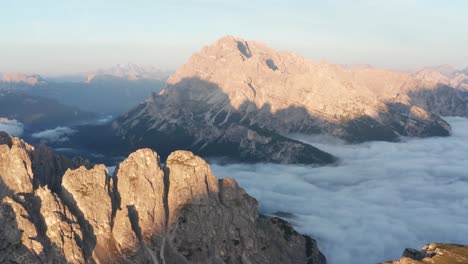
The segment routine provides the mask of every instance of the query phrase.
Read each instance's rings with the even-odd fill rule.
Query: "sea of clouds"
[[[16,136],[20,136],[23,134],[24,130],[24,125],[20,122],[14,119],[10,119],[2,117],[0,117],[0,131],[3,131],[11,135]]]
[[[64,142],[69,140],[69,136],[70,136],[76,133],[77,131],[71,128],[67,127],[60,126],[53,129],[49,129],[35,133],[34,132],[31,136],[34,138],[42,140],[40,141],[46,143]]]
[[[446,119],[453,127],[453,136],[445,138],[405,139],[401,143],[373,142],[354,145],[347,145],[335,139],[295,135],[293,137],[312,144],[339,157],[341,161],[338,166],[320,167],[293,165],[251,164],[212,165],[213,172],[219,177],[234,177],[253,196],[259,200],[261,213],[269,214],[280,211],[292,213],[290,220],[300,232],[309,234],[318,240],[320,249],[324,252],[330,264],[368,264],[399,258],[406,247],[419,248],[430,242],[444,242],[468,244],[468,119],[451,117]]]

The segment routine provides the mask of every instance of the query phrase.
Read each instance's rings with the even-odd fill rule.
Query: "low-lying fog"
[[[293,136],[341,157],[341,165],[334,167],[315,167],[290,165],[254,164],[211,165],[214,172],[218,177],[234,177],[253,196],[259,200],[261,213],[271,214],[278,211],[292,213],[294,217],[287,219],[293,222],[298,230],[311,235],[319,241],[319,247],[326,255],[330,264],[340,264],[345,263],[358,264],[375,263],[386,260],[399,258],[405,247],[419,248],[426,243],[433,242],[468,243],[468,119],[451,117],[446,119],[453,127],[453,136],[446,138],[406,139],[401,143],[375,142],[353,145],[346,145],[336,140],[317,137]]]

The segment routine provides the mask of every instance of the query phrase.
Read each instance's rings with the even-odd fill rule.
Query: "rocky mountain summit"
[[[203,159],[187,151],[176,151],[169,156],[165,164],[161,164],[157,153],[149,149],[142,149],[133,153],[117,167],[113,175],[109,175],[105,165],[94,165],[80,159],[70,160],[55,154],[44,146],[36,149],[18,138],[0,133],[0,263],[218,263],[292,263],[322,264],[327,262],[312,238],[297,233],[291,225],[279,218],[269,218],[257,214],[257,201],[250,196],[232,179],[218,179],[212,173],[210,167]]]
[[[438,264],[463,264],[468,263],[468,246],[459,245],[453,244],[446,244],[432,243],[424,246],[422,250],[410,249],[404,249],[403,255],[401,259],[394,262],[388,261],[381,264],[421,264],[425,263]]]
[[[15,84],[19,84],[31,86],[45,84],[46,82],[40,75],[34,74],[12,73],[8,73],[4,74],[0,74],[0,83],[3,86],[7,84],[13,85]]]
[[[125,64],[118,64],[109,68],[90,72],[87,75],[87,82],[91,82],[97,80],[109,78],[119,78],[129,80],[139,80],[143,79],[158,80],[165,80],[171,73],[168,71],[161,70],[156,68],[152,66],[141,66],[136,64],[130,63]]]
[[[427,67],[419,69],[412,73],[412,76],[415,78],[422,79],[438,83],[456,88],[463,91],[468,91],[468,68],[462,70],[458,70],[453,67],[449,65],[442,65],[434,67]]]
[[[325,163],[334,161],[332,157],[312,147],[283,137],[291,133],[302,133],[309,134],[326,133],[354,142],[373,140],[397,140],[399,136],[449,136],[451,127],[439,115],[468,116],[467,103],[456,89],[436,83],[414,78],[409,75],[368,67],[347,67],[326,63],[309,61],[291,52],[276,51],[261,43],[227,36],[195,54],[168,79],[166,87],[161,93],[155,94],[116,120],[113,125],[117,134],[135,146],[148,146],[169,151],[175,149],[188,149],[202,155],[216,153],[244,160],[253,160],[280,162]],[[265,157],[260,153],[269,153]]]

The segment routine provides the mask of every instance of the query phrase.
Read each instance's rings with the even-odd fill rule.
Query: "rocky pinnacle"
[[[21,139],[0,134],[0,191],[2,201],[0,207],[0,262],[25,263],[158,263],[162,264],[197,263],[277,263],[294,264],[298,263],[319,264],[326,263],[325,257],[318,250],[316,241],[310,237],[297,233],[290,224],[279,218],[271,218],[259,215],[257,211],[257,201],[246,193],[232,178],[219,179],[212,173],[209,165],[201,158],[188,151],[176,151],[171,154],[165,164],[161,164],[158,154],[150,149],[140,149],[121,162],[113,175],[109,175],[106,166],[86,163],[77,168],[67,161],[44,149],[38,152]],[[47,165],[51,161],[64,161],[64,164]],[[66,168],[63,175],[55,173]],[[46,170],[36,166],[50,166]]]

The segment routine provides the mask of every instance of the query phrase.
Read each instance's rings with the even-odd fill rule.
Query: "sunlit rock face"
[[[461,264],[468,263],[468,246],[459,245],[453,244],[448,244],[432,243],[424,246],[421,250],[411,249],[405,249],[402,255],[402,258],[397,261],[393,262],[393,261],[382,262],[382,264],[420,264],[424,263],[439,264]]]
[[[434,67],[428,67],[416,70],[412,74],[413,77],[427,80],[445,85],[456,88],[463,91],[468,91],[468,67],[463,70],[458,70],[453,67],[449,65],[441,65]]]
[[[0,166],[0,199],[7,194],[12,194],[12,190],[22,193],[29,193],[33,191],[33,182],[32,163],[29,155],[35,149],[17,137],[11,137],[7,134],[3,132],[0,132],[0,157],[1,161]]]
[[[87,83],[100,80],[113,79],[140,80],[165,80],[171,73],[171,72],[158,69],[154,67],[150,66],[143,66],[130,63],[125,64],[118,64],[106,69],[102,69],[95,71],[87,73]]]
[[[400,136],[446,136],[450,134],[450,126],[437,115],[468,116],[468,109],[466,103],[457,90],[437,83],[412,77],[407,74],[366,67],[356,68],[345,67],[328,63],[309,61],[292,52],[276,51],[261,43],[227,36],[196,53],[168,79],[166,90],[152,96],[117,120],[113,125],[118,134],[135,146],[153,146],[165,150],[187,149],[206,156],[216,153],[244,160],[255,158],[259,160],[288,163],[325,163],[329,160],[322,153],[305,149],[297,144],[279,136],[291,133],[303,133],[308,134],[325,133],[340,137],[352,142],[375,140],[396,140]],[[413,115],[414,106],[421,108],[417,112],[427,111],[425,115]],[[301,151],[308,159],[297,156]],[[407,129],[418,123],[418,129]],[[262,156],[266,152],[270,155]]]
[[[34,86],[37,85],[45,84],[46,82],[41,76],[37,75],[31,75],[19,73],[9,73],[1,75],[0,76],[0,83],[18,84]]]
[[[79,168],[67,167],[70,163],[57,157],[48,148],[38,151],[20,139],[1,133],[0,142],[0,183],[2,200],[0,206],[0,262],[25,263],[233,263],[293,263],[322,264],[327,262],[312,238],[298,234],[290,224],[281,219],[259,216],[257,212],[257,201],[246,193],[233,179],[219,179],[212,174],[210,166],[201,158],[188,151],[176,151],[169,156],[165,165],[161,164],[157,153],[149,149],[142,149],[133,153],[117,167],[113,175],[109,175],[105,165],[93,165],[84,162]],[[63,176],[58,177],[56,172],[66,169]],[[36,171],[42,180],[36,179]],[[61,163],[52,165],[46,162]],[[39,168],[48,165],[48,169]]]
[[[160,164],[158,154],[150,149],[141,149],[131,154],[127,159],[122,162],[116,170],[113,177],[113,196],[115,212],[114,224],[112,232],[122,251],[128,251],[132,254],[137,249],[142,241],[150,241],[159,247],[161,246],[164,235],[166,223],[165,196],[165,178],[163,169]]]

